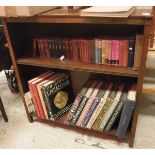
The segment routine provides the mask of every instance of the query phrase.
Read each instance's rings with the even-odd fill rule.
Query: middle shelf
[[[67,60],[63,60],[61,61],[60,59],[50,58],[31,57],[28,57],[24,58],[20,58],[17,60],[17,64],[28,65],[35,66],[46,67],[53,68],[57,68],[71,70],[84,71],[88,72],[92,72],[108,74],[119,75],[123,76],[138,77],[139,71],[137,70],[133,70],[133,68],[120,67],[116,66],[112,66],[96,64],[91,64],[80,62],[75,62]]]

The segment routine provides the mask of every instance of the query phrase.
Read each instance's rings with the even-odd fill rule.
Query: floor
[[[87,136],[73,131],[51,126],[37,122],[31,123],[28,122],[20,94],[13,94],[9,91],[4,73],[5,72],[0,72],[0,94],[4,103],[5,108],[9,119],[9,123],[5,123],[0,113],[0,148],[79,148],[83,149],[83,148],[87,149],[94,148],[128,148],[128,145],[125,143],[119,143],[115,141],[110,140],[106,140]],[[155,127],[155,104],[152,104],[155,100],[153,96],[147,96],[143,95],[143,102],[138,121],[134,148],[155,148],[155,133],[154,135]],[[66,141],[67,138],[67,143]]]

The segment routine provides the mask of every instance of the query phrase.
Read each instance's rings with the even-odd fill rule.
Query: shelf
[[[58,59],[50,58],[35,58],[29,57],[31,58],[21,58],[17,60],[17,64],[28,65],[35,66],[46,67],[55,68],[71,70],[84,71],[88,72],[101,73],[107,74],[118,75],[125,76],[138,77],[139,72],[138,71],[134,71],[132,68],[118,67],[114,66],[102,65],[91,64],[80,62],[75,62],[67,60],[64,60],[62,61]]]
[[[114,129],[108,132],[94,130],[86,128],[80,127],[73,125],[68,125],[64,124],[65,119],[67,115],[67,113],[61,116],[61,117],[54,121],[50,120],[43,119],[37,118],[36,122],[37,121],[38,121],[49,124],[50,125],[58,126],[66,128],[71,130],[75,130],[79,132],[81,132],[85,134],[89,134],[88,135],[90,134],[91,136],[95,136],[100,138],[103,137],[105,138],[106,137],[114,139],[121,142],[128,142],[130,136],[130,132],[128,131],[124,137],[120,139],[118,137],[117,139],[116,133],[116,129]]]

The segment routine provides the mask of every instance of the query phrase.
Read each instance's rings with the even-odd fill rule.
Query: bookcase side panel
[[[147,55],[148,48],[149,44],[150,28],[150,22],[149,20],[147,21],[146,19],[144,27],[144,32],[143,36],[144,34],[143,48],[142,53],[140,66],[138,80],[137,86],[137,90],[136,103],[133,115],[132,125],[131,129],[131,133],[129,142],[129,146],[132,147],[133,147],[134,143],[134,141],[136,130],[137,122],[140,109],[141,104],[141,100],[143,84],[145,68]]]
[[[16,59],[15,58],[14,53],[11,42],[9,35],[9,33],[6,21],[4,20],[3,19],[2,23],[4,27],[4,33],[7,41],[10,54],[12,63],[15,71],[15,73],[18,83],[19,88],[22,95],[22,97],[23,101],[27,116],[29,121],[32,122],[32,117],[29,115],[27,107],[25,102],[23,89],[20,77],[20,75],[18,67],[16,63]]]

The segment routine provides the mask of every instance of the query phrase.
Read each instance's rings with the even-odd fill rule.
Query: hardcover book
[[[71,105],[73,101],[73,93],[69,77],[69,75],[65,74],[64,75],[64,76],[59,79],[54,81],[54,82],[52,81],[43,85],[43,89],[48,107],[51,108],[47,110],[49,110],[50,118],[52,120],[54,120],[69,110]]]
[[[94,123],[101,110],[105,104],[109,95],[113,85],[113,83],[105,83],[105,85],[104,89],[106,90],[102,98],[101,99],[101,100],[97,106],[88,123],[86,126],[86,128],[89,128],[90,129]]]
[[[88,100],[94,89],[97,84],[97,81],[93,81],[91,85],[88,89],[86,93],[83,97],[82,100],[81,100],[79,105],[76,111],[75,115],[73,115],[73,117],[71,121],[71,124],[75,124],[77,121],[84,107]]]
[[[84,86],[80,92],[81,93],[78,93],[70,109],[64,122],[65,124],[69,125],[71,120],[77,109],[79,105],[82,98],[88,89],[89,85],[90,87],[91,81],[87,81]]]
[[[84,118],[87,114],[92,104],[94,99],[95,99],[95,97],[97,94],[103,82],[101,81],[99,81],[92,93],[92,94],[89,98],[87,102],[82,111],[82,112],[79,117],[76,124],[77,126],[81,126],[81,124]]]
[[[122,138],[124,137],[130,122],[132,115],[135,105],[136,99],[136,84],[132,84],[132,85],[128,93],[127,100],[124,104],[123,109],[121,115],[121,116],[118,127],[116,135],[118,138]]]
[[[127,96],[130,84],[125,84],[125,86],[122,93],[120,100],[117,106],[112,115],[107,124],[105,128],[105,131],[108,131],[112,128],[114,123],[119,115],[121,111],[125,101],[127,100]]]

